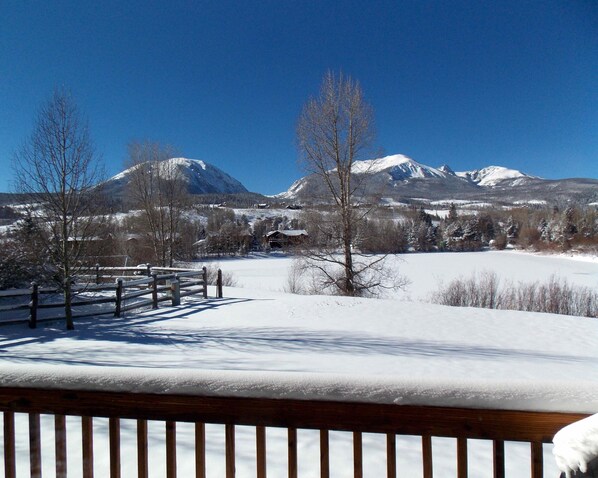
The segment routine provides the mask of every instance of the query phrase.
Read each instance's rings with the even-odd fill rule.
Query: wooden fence
[[[531,444],[531,478],[543,478],[542,444],[549,442],[559,429],[586,416],[581,414],[494,410],[284,399],[192,396],[184,395],[117,392],[77,391],[60,389],[18,388],[0,388],[0,410],[4,412],[4,465],[6,478],[19,477],[15,455],[15,412],[29,414],[29,446],[31,478],[41,478],[40,414],[55,415],[54,447],[57,478],[67,477],[67,452],[76,444],[68,442],[64,415],[81,416],[82,441],[78,444],[82,450],[82,477],[94,477],[93,419],[97,417],[109,417],[109,444],[110,478],[121,478],[120,419],[137,419],[137,466],[139,478],[148,478],[148,420],[165,421],[166,478],[177,477],[177,422],[195,423],[195,478],[206,478],[206,423],[225,424],[225,442],[226,478],[235,477],[235,425],[255,426],[255,477],[267,478],[266,427],[281,427],[287,429],[288,478],[297,478],[298,471],[297,429],[314,429],[320,431],[320,478],[330,477],[329,432],[335,430],[353,432],[353,457],[353,478],[361,478],[363,473],[362,433],[377,433],[386,437],[386,478],[398,477],[396,446],[397,435],[416,435],[421,437],[423,478],[433,478],[432,437],[453,437],[457,439],[457,478],[468,477],[468,439],[493,440],[493,478],[505,478],[505,441],[522,441]]]
[[[150,306],[155,310],[160,302],[170,301],[173,306],[179,304],[182,297],[197,295],[207,299],[207,271],[205,267],[199,270],[173,268],[143,267],[101,267],[97,266],[77,276],[77,280],[72,289],[75,296],[72,302],[73,318],[78,318],[105,315],[120,317],[129,310]],[[54,320],[63,318],[65,303],[55,298],[62,292],[55,288],[40,287],[35,283],[28,289],[0,291],[0,299],[17,300],[17,304],[0,305],[0,313],[11,313],[25,310],[29,312],[27,319],[12,319],[0,320],[0,324],[8,324],[28,321],[30,327],[35,328],[40,320]],[[222,298],[222,286],[221,271],[218,271],[216,290],[218,298]],[[62,314],[40,317],[40,310],[61,310]],[[53,296],[51,301],[40,300],[45,296]]]

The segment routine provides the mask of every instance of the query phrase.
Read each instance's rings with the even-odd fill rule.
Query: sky
[[[594,0],[503,0],[496,2],[461,0],[327,1],[323,0],[195,1],[54,1],[2,0],[0,7],[0,191],[11,191],[13,175],[12,158],[33,129],[36,113],[56,88],[68,88],[89,122],[91,136],[110,176],[124,169],[129,142],[149,140],[173,145],[182,156],[207,161],[238,179],[250,190],[271,195],[285,190],[304,173],[299,164],[294,130],[302,108],[310,96],[315,96],[326,71],[342,72],[360,82],[367,101],[373,106],[377,133],[376,145],[381,154],[403,154],[429,166],[449,165],[458,172],[497,164],[545,178],[585,177],[598,178],[598,2]]]

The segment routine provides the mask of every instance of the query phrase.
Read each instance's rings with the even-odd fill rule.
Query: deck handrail
[[[195,422],[196,432],[195,454],[198,465],[196,477],[205,477],[205,423],[225,424],[226,436],[226,478],[235,477],[235,425],[256,426],[256,458],[258,478],[266,477],[265,427],[282,427],[288,430],[288,477],[297,478],[297,429],[320,429],[321,477],[329,477],[328,431],[353,431],[354,478],[362,477],[361,433],[377,433],[387,435],[387,478],[396,478],[395,435],[417,435],[422,437],[423,478],[432,478],[432,437],[452,437],[457,439],[457,477],[468,477],[467,452],[467,439],[493,440],[494,478],[505,477],[504,441],[521,441],[531,443],[531,478],[541,478],[543,474],[542,444],[550,442],[557,431],[570,423],[585,418],[587,414],[408,405],[274,398],[249,398],[234,396],[205,396],[162,393],[75,390],[62,388],[0,387],[0,411],[4,411],[4,447],[5,477],[16,477],[15,465],[14,413],[29,413],[31,471],[41,469],[39,447],[39,414],[56,415],[56,468],[58,477],[66,476],[66,433],[64,415],[82,416],[83,477],[93,477],[92,424],[93,417],[110,418],[110,458],[111,478],[120,477],[119,419],[137,419],[139,477],[147,477],[147,420],[166,421],[166,477],[176,478],[176,422]]]

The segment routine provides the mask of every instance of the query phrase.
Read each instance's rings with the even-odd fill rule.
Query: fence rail
[[[120,419],[137,419],[138,478],[148,478],[148,433],[147,420],[165,421],[166,477],[177,477],[176,444],[176,422],[190,422],[195,424],[195,449],[196,477],[206,478],[206,450],[205,423],[216,423],[225,425],[226,478],[235,477],[235,426],[255,426],[255,457],[257,478],[266,478],[266,431],[268,427],[287,428],[288,462],[288,478],[296,478],[300,457],[297,447],[297,429],[311,429],[320,430],[320,478],[330,477],[329,431],[350,431],[353,436],[353,477],[360,478],[363,473],[362,433],[381,433],[386,439],[386,478],[397,478],[396,437],[402,435],[421,436],[423,478],[433,478],[433,460],[432,437],[452,437],[457,439],[457,478],[468,477],[468,439],[487,439],[493,442],[493,478],[505,478],[505,441],[521,441],[530,443],[532,478],[543,478],[542,444],[549,442],[559,429],[586,416],[582,414],[496,410],[284,399],[192,396],[187,395],[84,391],[53,389],[0,387],[0,410],[4,412],[4,456],[5,478],[16,477],[14,413],[29,413],[31,477],[40,477],[41,463],[39,415],[47,414],[55,415],[55,441],[56,477],[66,478],[67,446],[65,415],[81,416],[83,478],[94,477],[93,450],[93,417],[109,417],[110,477],[121,477]]]
[[[72,291],[76,294],[71,306],[81,311],[73,313],[73,319],[101,315],[113,315],[120,318],[125,311],[150,306],[156,310],[161,302],[170,301],[173,306],[179,304],[181,298],[193,295],[199,295],[207,299],[207,269],[194,270],[177,268],[101,267],[97,266],[76,276],[80,283],[73,284]],[[27,322],[31,328],[36,328],[38,321],[56,320],[64,317],[65,302],[58,300],[43,302],[39,299],[44,295],[59,295],[61,291],[55,288],[40,287],[34,282],[29,289],[0,291],[0,300],[14,302],[7,305],[0,305],[0,314],[29,310],[29,318],[10,318],[0,319],[0,324],[9,324]],[[40,317],[39,312],[43,310],[55,310],[60,311],[58,315]],[[217,297],[222,297],[221,282],[216,285]],[[95,307],[113,303],[114,307]],[[221,281],[221,273],[217,279]],[[21,301],[29,298],[28,302]]]

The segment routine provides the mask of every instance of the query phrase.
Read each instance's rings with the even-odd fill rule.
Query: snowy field
[[[537,255],[514,251],[487,251],[466,253],[432,253],[404,254],[389,256],[389,260],[397,270],[411,282],[404,290],[391,294],[393,298],[417,301],[426,300],[439,285],[456,278],[468,278],[473,274],[493,270],[503,281],[524,282],[543,281],[554,275],[565,279],[571,283],[598,289],[598,256]],[[284,291],[293,260],[287,256],[266,255],[259,258],[243,259],[220,259],[216,261],[223,271],[232,273],[240,287],[257,287],[273,291]]]
[[[283,292],[292,259],[285,257],[221,260],[220,267],[236,277],[237,287],[226,287],[223,300],[189,301],[179,307],[128,315],[123,319],[105,318],[79,320],[75,332],[66,332],[62,323],[44,324],[32,332],[24,326],[0,327],[0,382],[9,383],[46,380],[51,385],[57,367],[101,385],[113,373],[132,384],[145,374],[157,374],[163,387],[173,389],[194,381],[206,390],[216,389],[235,394],[275,395],[283,392],[291,397],[312,396],[351,400],[357,395],[368,401],[496,408],[598,412],[598,320],[521,312],[452,308],[421,302],[440,282],[486,270],[495,271],[503,280],[524,281],[542,280],[555,273],[569,281],[598,288],[598,261],[591,257],[579,260],[564,257],[531,255],[505,251],[463,254],[415,254],[398,257],[397,266],[412,281],[408,289],[384,300],[292,295]],[[421,446],[419,438],[401,436],[397,441],[399,477],[421,477]],[[331,471],[334,478],[352,476],[351,434],[331,433]],[[299,477],[318,477],[318,433],[299,430]],[[368,434],[364,438],[364,477],[385,476],[385,438]],[[255,476],[254,429],[241,427],[237,437],[237,477]],[[268,476],[286,476],[286,439],[283,429],[268,431]],[[456,476],[456,440],[434,439],[434,473],[440,478]],[[208,477],[224,477],[224,430],[218,426],[208,426]],[[471,440],[469,450],[470,477],[491,478],[492,443]],[[178,476],[193,476],[193,428],[182,424],[178,426]],[[507,443],[507,477],[529,477],[529,448],[526,444]],[[122,434],[123,476],[136,476],[136,450],[134,423],[125,421]],[[163,424],[151,423],[151,477],[164,476]],[[96,476],[108,476],[107,422],[95,420]],[[80,476],[79,420],[69,417],[69,476]],[[26,416],[17,417],[19,476],[28,476],[28,445]],[[545,447],[545,477],[559,476],[549,445]],[[43,451],[44,476],[53,476],[52,447]],[[44,417],[43,442],[52,444],[52,417]]]

